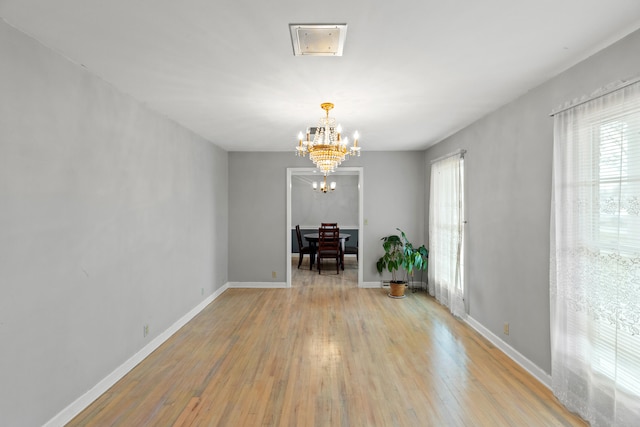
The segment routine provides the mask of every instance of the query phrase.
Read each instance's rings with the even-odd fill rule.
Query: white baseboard
[[[376,281],[374,282],[362,282],[359,287],[364,288],[381,288],[382,283],[380,281]]]
[[[528,359],[481,324],[470,316],[467,315],[463,320],[471,327],[483,336],[508,356],[515,362],[532,375],[548,388],[551,389],[551,376]]]
[[[44,427],[54,427],[63,426],[70,421],[110,388],[170,337],[199,313],[208,305],[229,288],[229,284],[227,283],[201,302],[195,307],[173,324],[166,330],[156,337],[135,354],[87,392],[81,396],[44,424]]]
[[[229,288],[261,288],[265,289],[272,288],[287,288],[287,282],[229,282]]]

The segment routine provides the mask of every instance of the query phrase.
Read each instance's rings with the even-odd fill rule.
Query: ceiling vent
[[[342,56],[344,43],[346,36],[347,28],[347,24],[289,24],[294,54],[296,56]]]

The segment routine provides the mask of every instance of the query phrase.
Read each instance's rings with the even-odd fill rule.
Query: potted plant
[[[425,270],[427,267],[427,261],[428,251],[424,245],[414,248],[412,243],[408,241],[406,235],[401,229],[397,228],[401,235],[391,235],[381,238],[383,247],[385,254],[379,258],[376,264],[379,275],[385,270],[390,271],[392,278],[390,284],[390,291],[389,296],[395,298],[400,298],[404,297],[406,283],[409,276],[413,276],[414,270]]]

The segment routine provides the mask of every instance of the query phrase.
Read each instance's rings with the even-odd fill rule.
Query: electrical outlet
[[[145,324],[143,327],[143,337],[146,337],[149,333],[149,328],[148,324]]]
[[[505,335],[509,335],[509,324],[510,323],[506,322],[504,324],[504,333]]]
[[[276,271],[272,271],[272,278],[275,279],[276,279],[277,276]]]

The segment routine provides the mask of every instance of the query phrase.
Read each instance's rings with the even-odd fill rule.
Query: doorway
[[[330,197],[339,195],[340,185],[336,185],[335,194],[331,194],[331,189],[326,195],[313,190],[312,183],[322,181],[323,176],[316,168],[287,168],[287,224],[286,228],[287,234],[286,238],[287,246],[287,287],[292,287],[292,269],[297,267],[297,263],[293,268],[291,260],[293,252],[292,237],[295,232],[295,225],[293,221],[293,207],[296,202],[301,200],[303,188],[305,192],[304,196],[311,208],[320,211],[319,215],[323,215],[337,209],[344,209],[347,204],[351,209],[354,204],[358,207],[353,219],[345,219],[347,226],[357,230],[357,243],[359,247],[359,259],[357,263],[357,281],[355,285],[360,286],[363,282],[363,252],[363,167],[340,167],[337,171],[327,177],[327,181],[336,181],[338,184],[343,176],[342,182],[354,181],[357,189],[354,198],[346,201],[344,197]],[[316,228],[320,225],[318,219],[311,214],[310,224],[301,224],[301,226],[311,226]],[[356,242],[350,240],[347,244],[355,244]],[[338,216],[338,218],[350,218],[347,216]],[[354,220],[357,224],[348,224]],[[295,205],[297,210],[299,205]]]

